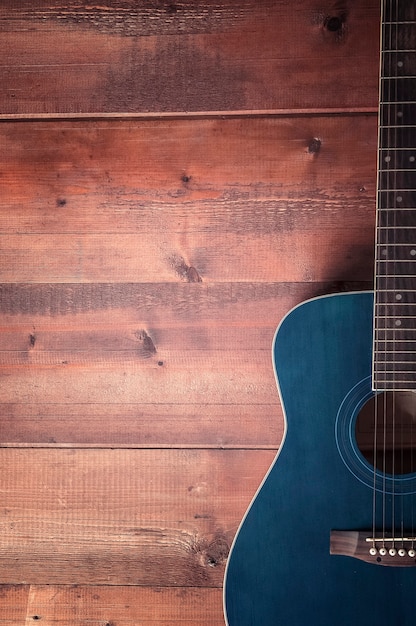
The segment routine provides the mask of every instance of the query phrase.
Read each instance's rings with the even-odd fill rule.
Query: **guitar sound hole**
[[[391,392],[379,392],[364,404],[357,417],[355,432],[357,446],[367,461],[381,472],[391,475],[403,475],[416,472],[416,393],[411,391]]]

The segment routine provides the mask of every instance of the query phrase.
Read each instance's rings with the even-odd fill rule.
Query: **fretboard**
[[[373,362],[373,388],[377,390],[405,389],[416,390],[416,50],[416,0],[382,0],[381,55],[377,213],[376,240],[374,331]]]

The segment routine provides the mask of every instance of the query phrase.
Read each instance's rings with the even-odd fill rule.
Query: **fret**
[[[416,341],[408,341],[402,341],[398,343],[394,341],[382,342],[378,342],[377,345],[378,349],[377,352],[381,359],[383,357],[389,358],[393,355],[396,355],[398,358],[406,360],[412,359],[416,353],[415,349]],[[413,344],[409,346],[409,350],[406,350],[406,344]]]
[[[403,192],[398,196],[392,192],[379,192],[378,197],[379,201],[378,218],[378,228],[416,228],[416,211],[411,209],[410,207],[407,209],[389,208],[386,204],[391,206],[396,196],[404,199],[399,203],[404,205],[405,199],[405,193]],[[408,243],[412,243],[409,239]]]
[[[385,148],[384,146],[379,148],[379,152],[388,151],[386,152],[393,151],[400,151],[400,152],[404,151],[415,150],[416,149],[415,147],[411,148],[407,147],[397,147]]]
[[[380,105],[385,105],[398,106],[406,104],[416,104],[416,100],[384,100],[384,99],[380,101]]]
[[[380,168],[379,171],[380,174],[389,173],[389,174],[393,174],[404,173],[409,171],[409,169],[403,168],[388,168],[386,169]],[[415,170],[411,170],[412,172]],[[414,167],[414,166],[415,165],[411,166]]]
[[[376,301],[375,306],[375,316],[388,315],[398,315],[402,314],[405,316],[414,317],[416,311],[416,307],[414,302],[402,302],[400,297],[398,301],[395,297],[392,302],[388,301]]]
[[[411,124],[407,124],[401,123],[403,124],[398,123],[400,124],[385,124],[381,126],[381,130],[392,129],[413,129],[414,127],[415,126]]]
[[[403,302],[399,305],[393,300],[385,302],[380,302],[376,307],[376,317],[381,317],[385,314],[381,307],[385,306],[387,310],[389,315],[391,311],[396,311],[396,315],[401,315],[397,308],[399,306],[404,307],[405,311],[407,306],[410,310],[413,306],[415,302]],[[416,314],[416,310],[412,315],[413,319]]]
[[[414,329],[410,328],[404,328],[400,327],[401,335],[398,335],[398,332],[395,327],[387,325],[381,326],[376,329],[376,334],[374,338],[376,342],[383,343],[388,340],[393,341],[397,343],[410,339],[415,339],[416,337]],[[384,322],[384,318],[376,321]]]
[[[398,369],[393,368],[385,369],[386,368],[375,369],[374,372],[378,379],[380,381],[386,378],[389,379],[389,378],[394,380],[394,376],[399,376],[401,380],[411,382],[412,378],[415,374],[416,370],[416,365],[411,363],[410,363],[408,368]]]
[[[393,390],[410,391],[414,389],[414,382],[415,372],[401,373],[387,373],[383,375],[381,372],[374,372],[375,390]]]
[[[393,227],[406,226],[401,222],[398,221],[406,218],[407,213],[411,220],[411,226],[415,221],[415,217],[414,215],[415,207],[402,207],[403,202],[399,199],[403,196],[403,190],[397,190],[399,191],[391,192],[395,198],[399,192],[401,194],[397,203],[398,206],[394,207],[394,206],[379,207],[379,222],[382,226],[384,216],[387,226]]]
[[[404,80],[410,79],[411,80],[416,78],[416,76],[412,75],[406,75],[399,75],[387,76],[383,76],[381,77],[381,81],[385,81]]]

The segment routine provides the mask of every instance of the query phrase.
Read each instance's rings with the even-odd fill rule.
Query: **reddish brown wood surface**
[[[25,0],[18,3],[3,3],[0,15],[2,26],[0,36],[0,111],[3,116],[44,114],[145,113],[210,111],[301,110],[375,107],[377,102],[378,24],[379,3],[375,0],[362,0],[341,2],[305,0],[295,6],[289,0],[229,0],[196,2],[163,0],[137,3],[132,0],[105,1],[98,4],[74,1],[42,0],[35,3]]]
[[[15,626],[31,623],[68,626],[223,625],[221,588],[227,554],[238,524],[278,449],[284,426],[271,363],[271,344],[276,326],[289,309],[305,299],[332,291],[371,288],[377,140],[378,1],[339,2],[246,0],[192,3],[118,0],[97,3],[25,0],[0,6],[0,186],[0,585],[0,624]]]
[[[6,626],[42,623],[51,626],[134,626],[142,624],[153,626],[167,626],[177,623],[187,626],[224,626],[221,589],[216,588],[162,587],[155,588],[110,586],[81,586],[33,585],[29,586],[4,586],[0,588],[0,598],[2,602],[2,610],[0,614],[0,624]]]
[[[221,587],[225,562],[233,535],[244,513],[247,497],[255,492],[259,474],[265,473],[274,456],[274,451],[242,450],[229,451],[215,450],[62,450],[2,449],[0,455],[2,469],[0,487],[4,504],[0,517],[2,529],[2,580],[7,583],[34,582],[38,584],[56,583],[65,584],[99,584],[186,587]],[[244,485],[240,484],[243,471]]]
[[[328,117],[251,119],[203,121],[62,123],[4,124],[0,129],[4,149],[2,169],[5,190],[0,203],[0,231],[8,236],[1,241],[3,260],[1,278],[3,282],[102,282],[233,281],[316,281],[336,278],[340,268],[360,280],[371,277],[369,242],[372,236],[375,190],[376,117],[372,116]],[[319,150],[314,147],[317,140],[321,142]]]

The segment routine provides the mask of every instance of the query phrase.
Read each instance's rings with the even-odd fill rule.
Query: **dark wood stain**
[[[135,42],[123,53],[117,66],[110,66],[102,89],[105,109],[115,111],[157,111],[228,110],[238,110],[247,108],[243,85],[248,79],[244,65],[234,62],[230,64],[218,49],[199,50],[194,44],[171,42],[167,39],[159,44],[156,50],[150,50]],[[163,75],[163,84],[159,79]]]

